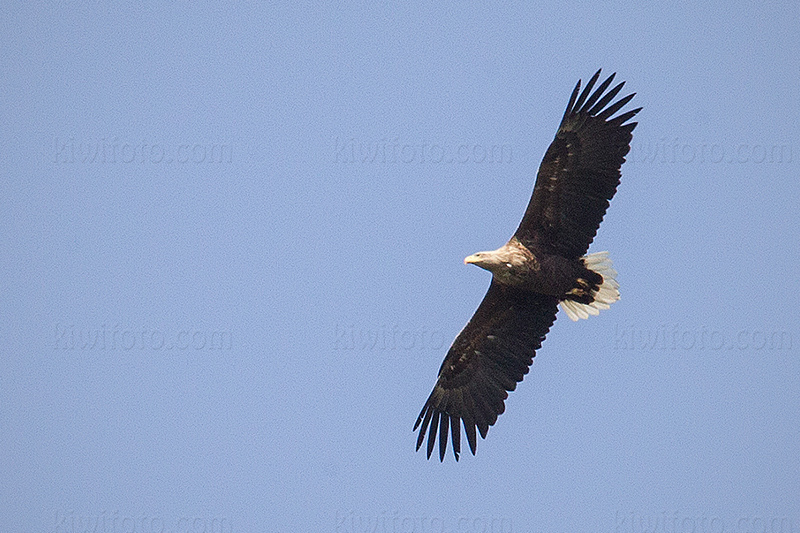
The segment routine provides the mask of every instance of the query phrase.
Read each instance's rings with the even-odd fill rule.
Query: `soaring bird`
[[[528,372],[534,356],[555,320],[559,304],[573,322],[597,314],[619,298],[616,274],[607,252],[586,254],[620,182],[621,168],[629,149],[636,122],[627,122],[639,112],[639,108],[613,116],[632,100],[634,93],[611,103],[623,87],[624,81],[607,91],[615,76],[611,75],[591,92],[601,73],[599,69],[581,91],[581,80],[574,88],[554,139],[544,155],[529,204],[517,230],[506,244],[494,251],[479,252],[464,259],[465,264],[472,264],[492,272],[492,280],[486,295],[471,319],[455,339],[440,368],[437,381],[414,425],[414,431],[420,428],[415,449],[421,448],[427,431],[427,458],[431,456],[438,434],[440,461],[444,459],[450,432],[454,457],[458,461],[461,449],[461,423],[473,456],[477,447],[476,429],[485,440],[489,428],[504,411],[506,399]]]

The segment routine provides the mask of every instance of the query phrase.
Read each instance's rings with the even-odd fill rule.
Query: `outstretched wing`
[[[615,117],[610,118],[634,97],[635,92],[609,105],[623,87],[624,81],[604,94],[614,78],[613,74],[590,93],[600,74],[599,69],[579,95],[581,81],[578,82],[572,94],[558,130],[541,163],[533,193],[525,214],[515,234],[522,242],[531,242],[554,253],[569,258],[578,258],[584,255],[593,239],[620,181],[620,169],[630,148],[633,130],[638,123],[625,123],[642,109],[638,108]]]
[[[429,459],[439,434],[439,457],[443,460],[450,430],[454,455],[458,461],[460,453],[460,421],[463,425],[473,456],[476,450],[476,427],[484,439],[489,428],[504,411],[504,400],[528,372],[534,356],[554,321],[557,311],[557,298],[517,289],[493,281],[482,302],[469,322],[457,337],[447,354],[440,369],[437,382],[414,426],[415,431],[421,426],[417,441],[418,451],[428,431],[427,455]]]

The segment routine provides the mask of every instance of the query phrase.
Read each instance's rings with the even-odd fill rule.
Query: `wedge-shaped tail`
[[[573,300],[564,300],[559,302],[560,306],[571,320],[587,319],[590,315],[598,315],[601,309],[608,309],[610,304],[620,299],[619,285],[615,278],[617,274],[608,255],[607,251],[587,255],[583,258],[584,264],[587,268],[603,276],[603,282],[598,290],[592,292],[593,301],[586,305]]]

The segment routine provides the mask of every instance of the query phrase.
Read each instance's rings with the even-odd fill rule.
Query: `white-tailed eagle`
[[[505,408],[505,399],[528,372],[534,356],[555,320],[559,304],[573,321],[597,314],[619,298],[616,275],[606,252],[586,254],[620,181],[620,169],[628,152],[636,122],[628,122],[641,108],[613,116],[633,98],[631,94],[611,103],[623,87],[624,81],[606,92],[614,78],[613,74],[591,92],[600,75],[599,69],[581,92],[579,80],[573,91],[557,132],[541,163],[531,199],[519,227],[507,244],[494,251],[476,253],[463,260],[492,272],[493,276],[489,289],[474,315],[452,344],[440,368],[437,382],[416,421],[414,430],[420,429],[416,446],[418,451],[427,435],[427,457],[431,456],[438,434],[440,461],[444,458],[450,433],[454,456],[458,461],[461,449],[461,423],[474,456],[477,444],[476,429],[483,438]]]

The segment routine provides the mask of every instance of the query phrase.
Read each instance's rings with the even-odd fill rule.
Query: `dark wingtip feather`
[[[476,453],[477,442],[476,427],[474,421],[469,421],[469,424],[465,419],[465,425],[464,425],[470,450],[474,457]]]
[[[482,424],[478,424],[478,430],[481,436],[481,438],[485,439],[488,432],[489,426],[489,424],[484,423]]]
[[[418,451],[420,448],[424,439],[431,417],[434,411],[426,404],[415,425],[415,429],[419,426],[423,413],[426,413],[417,439],[416,450]]]
[[[427,458],[430,459],[436,439],[436,436],[439,425],[439,421],[440,413],[438,410],[434,410],[434,412],[430,426],[429,430],[427,446]]]
[[[562,122],[571,114],[576,100],[580,90],[581,84],[581,80],[578,81],[572,93],[567,106],[564,113],[562,117]]]
[[[447,413],[443,412],[440,416],[439,443],[439,450],[440,462],[443,462],[447,447],[448,437],[448,425],[450,421]]]
[[[624,86],[625,82],[621,82],[613,88],[606,94],[592,107],[586,112],[590,115],[595,115],[603,109],[621,90]],[[588,102],[585,108],[589,107]]]
[[[631,100],[635,96],[635,92],[631,94],[626,96],[614,103],[597,115],[597,117],[603,120],[606,120],[619,110]]]
[[[626,121],[635,116],[642,109],[641,107],[636,109],[629,111],[609,121],[609,125],[616,126],[623,125]]]
[[[594,92],[585,103],[583,106],[583,109],[588,109],[592,107],[611,83],[615,77],[616,73],[614,73],[605,80]],[[603,107],[598,105],[601,109]],[[591,112],[588,114],[592,114]]]
[[[456,461],[458,461],[460,456],[460,438],[461,434],[460,425],[460,418],[451,415],[451,437],[454,456]]]
[[[416,430],[419,426],[427,409],[427,402],[424,407],[422,409],[420,413],[417,418],[413,428],[412,431],[416,431]]]
[[[595,73],[586,85],[584,89],[581,93],[575,105],[575,109],[581,109],[583,105],[590,93],[592,88],[596,82],[599,77],[601,69]]]

